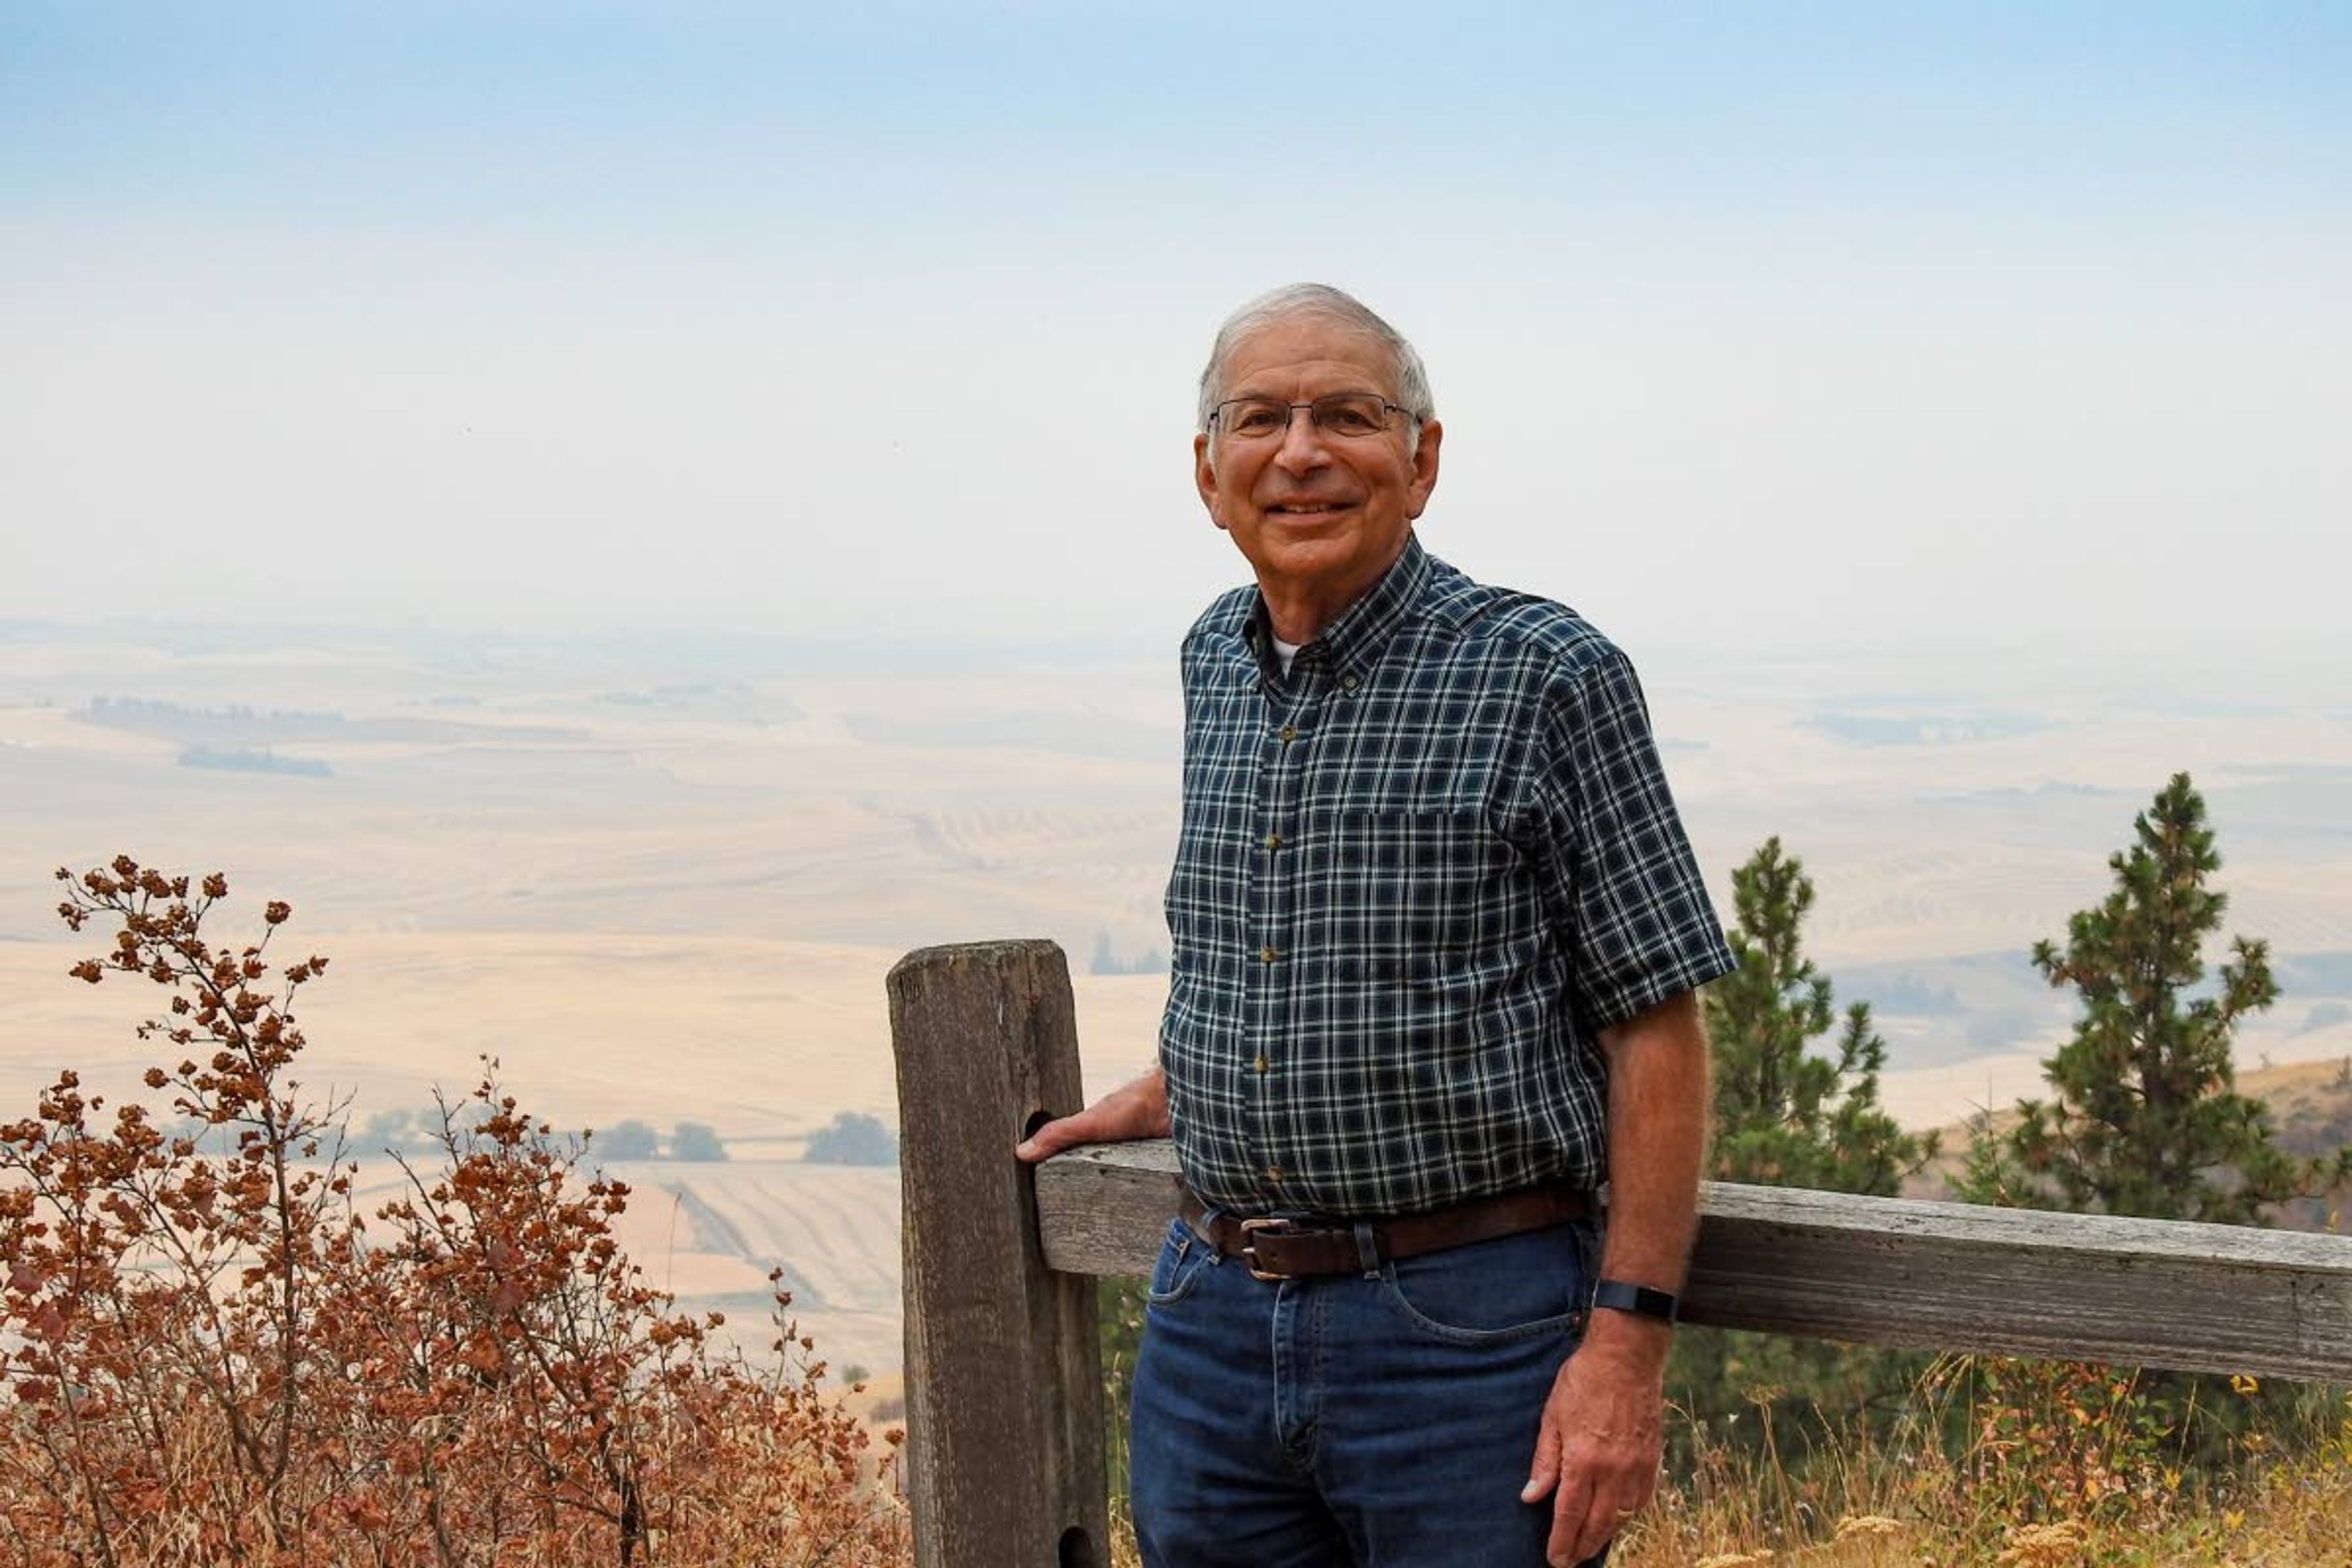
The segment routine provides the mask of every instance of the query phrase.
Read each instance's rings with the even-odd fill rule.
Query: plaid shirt
[[[1605,1064],[1598,1031],[1735,967],[1664,781],[1639,686],[1625,656],[1570,610],[1539,598],[1475,584],[1412,541],[1394,568],[1281,671],[1255,588],[1219,598],[1184,639],[1185,740],[1181,835],[1165,900],[1174,958],[1160,1043],[1178,1154],[1187,1183],[1205,1200],[1245,1212],[1360,1216],[1403,1214],[1549,1181],[1594,1187],[1605,1178]]]

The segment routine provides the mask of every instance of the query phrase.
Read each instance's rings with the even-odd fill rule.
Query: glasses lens
[[[1386,409],[1381,398],[1369,395],[1343,394],[1320,398],[1312,405],[1312,416],[1318,429],[1329,436],[1345,438],[1367,437],[1379,433],[1386,426]]]
[[[1286,405],[1265,399],[1235,399],[1221,405],[1218,413],[1219,426],[1226,436],[1243,439],[1259,439],[1281,434],[1286,426],[1289,410]]]

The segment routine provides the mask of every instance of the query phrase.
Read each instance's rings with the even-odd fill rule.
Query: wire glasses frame
[[[1305,409],[1314,428],[1328,438],[1361,439],[1379,435],[1390,428],[1389,416],[1402,413],[1420,425],[1421,416],[1371,393],[1334,393],[1306,403],[1286,403],[1274,398],[1248,397],[1229,399],[1215,405],[1208,426],[1229,438],[1253,441],[1276,438],[1286,434],[1295,412]]]

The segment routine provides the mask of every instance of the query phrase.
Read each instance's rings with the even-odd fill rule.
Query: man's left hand
[[[1551,1493],[1555,1517],[1546,1556],[1554,1568],[1567,1568],[1597,1554],[1654,1493],[1663,1455],[1663,1384],[1669,1328],[1611,1312],[1595,1312],[1591,1332],[1560,1369],[1544,1408],[1531,1473],[1521,1500],[1532,1503]]]

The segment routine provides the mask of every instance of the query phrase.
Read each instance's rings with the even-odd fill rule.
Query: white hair
[[[1224,397],[1223,374],[1227,359],[1243,340],[1264,327],[1301,317],[1318,318],[1370,338],[1384,349],[1392,361],[1394,386],[1388,395],[1414,418],[1408,433],[1409,446],[1417,447],[1421,425],[1436,416],[1427,373],[1418,353],[1400,332],[1353,296],[1328,284],[1299,282],[1277,288],[1242,305],[1221,325],[1199,383],[1199,427],[1206,432],[1216,408]]]

